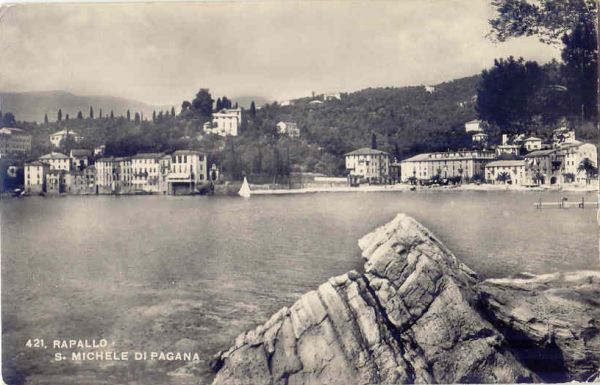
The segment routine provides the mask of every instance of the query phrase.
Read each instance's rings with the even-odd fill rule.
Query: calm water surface
[[[290,305],[300,294],[316,287],[329,277],[362,267],[357,239],[402,211],[412,215],[435,233],[460,258],[483,277],[495,277],[526,271],[538,273],[598,268],[598,234],[595,209],[535,210],[532,205],[541,195],[544,201],[560,199],[560,193],[506,192],[439,192],[348,193],[253,197],[248,200],[226,197],[162,197],[158,196],[33,198],[2,201],[2,268],[3,368],[5,381],[11,384],[108,383],[112,384],[209,383],[212,378],[206,362],[212,354],[230,345],[237,334],[262,322],[282,306]],[[49,341],[56,338],[107,338],[117,350],[199,351],[202,361],[191,370],[195,377],[170,375],[184,364],[180,362],[52,362],[54,350],[25,349],[26,339],[38,337]],[[567,194],[570,200],[595,200],[595,194]]]

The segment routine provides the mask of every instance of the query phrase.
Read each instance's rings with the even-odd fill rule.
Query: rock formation
[[[578,272],[547,274],[539,276],[524,274],[518,277],[503,279],[489,279],[478,285],[482,303],[488,312],[488,317],[505,336],[516,356],[524,363],[531,368],[546,382],[589,381],[598,380],[600,361],[600,271],[582,271]]]
[[[213,384],[346,384],[405,383],[505,383],[551,381],[598,381],[600,359],[600,272],[593,271],[535,276],[530,274],[504,279],[490,279],[482,282],[424,227],[411,218],[400,213],[394,220],[362,238],[358,243],[366,260],[363,274],[355,271],[330,279],[316,290],[306,294],[290,307],[281,309],[269,321],[254,330],[239,335],[231,348],[216,355],[211,367],[217,372]]]

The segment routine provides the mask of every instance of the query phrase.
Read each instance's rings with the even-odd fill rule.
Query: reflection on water
[[[248,200],[225,197],[161,197],[157,196],[34,198],[2,202],[2,277],[3,363],[5,380],[14,383],[157,383],[207,383],[211,377],[205,361],[196,367],[195,378],[164,375],[181,367],[182,363],[116,362],[52,363],[52,352],[27,350],[23,346],[28,338],[105,338],[115,342],[115,350],[198,351],[204,361],[221,348],[229,346],[236,334],[265,320],[280,307],[291,304],[300,294],[316,287],[328,277],[362,267],[357,239],[399,212],[407,212],[428,227],[460,258],[483,277],[502,276],[522,271],[548,272],[598,268],[598,236],[594,209],[534,210],[533,205],[541,193],[511,192],[460,192],[350,193],[253,197]],[[561,199],[559,193],[542,193],[545,201]],[[571,194],[569,199],[580,199],[581,194]],[[586,194],[586,200],[594,200],[594,194]]]

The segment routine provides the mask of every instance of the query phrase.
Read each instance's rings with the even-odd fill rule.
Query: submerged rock
[[[600,271],[581,271],[577,272],[537,275],[523,275],[513,278],[486,280],[478,286],[483,304],[490,318],[496,326],[506,337],[511,347],[519,359],[537,372],[542,379],[549,382],[586,381],[598,380],[598,373],[600,365]]]
[[[476,288],[477,275],[463,264],[425,228],[410,217],[400,214],[394,220],[362,238],[359,243],[366,261],[364,274],[354,271],[330,279],[316,290],[307,293],[289,308],[283,308],[264,324],[237,337],[233,346],[215,357],[212,366],[217,372],[213,384],[336,384],[497,382],[508,383],[538,381],[538,377],[515,358],[502,335],[478,310],[480,296]]]

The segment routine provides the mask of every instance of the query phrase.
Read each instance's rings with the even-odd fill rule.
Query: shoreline
[[[413,186],[405,184],[398,184],[394,185],[369,185],[358,187],[343,186],[337,187],[324,186],[295,189],[259,189],[251,191],[252,195],[278,195],[297,194],[320,193],[353,192],[395,192],[412,191],[416,192],[423,191],[503,191],[560,192],[580,192],[584,193],[591,192],[599,192],[599,187],[594,185],[586,186],[537,187],[531,187],[507,185],[497,185],[483,184],[479,185],[471,184],[467,184],[452,186],[441,186],[433,187]]]

